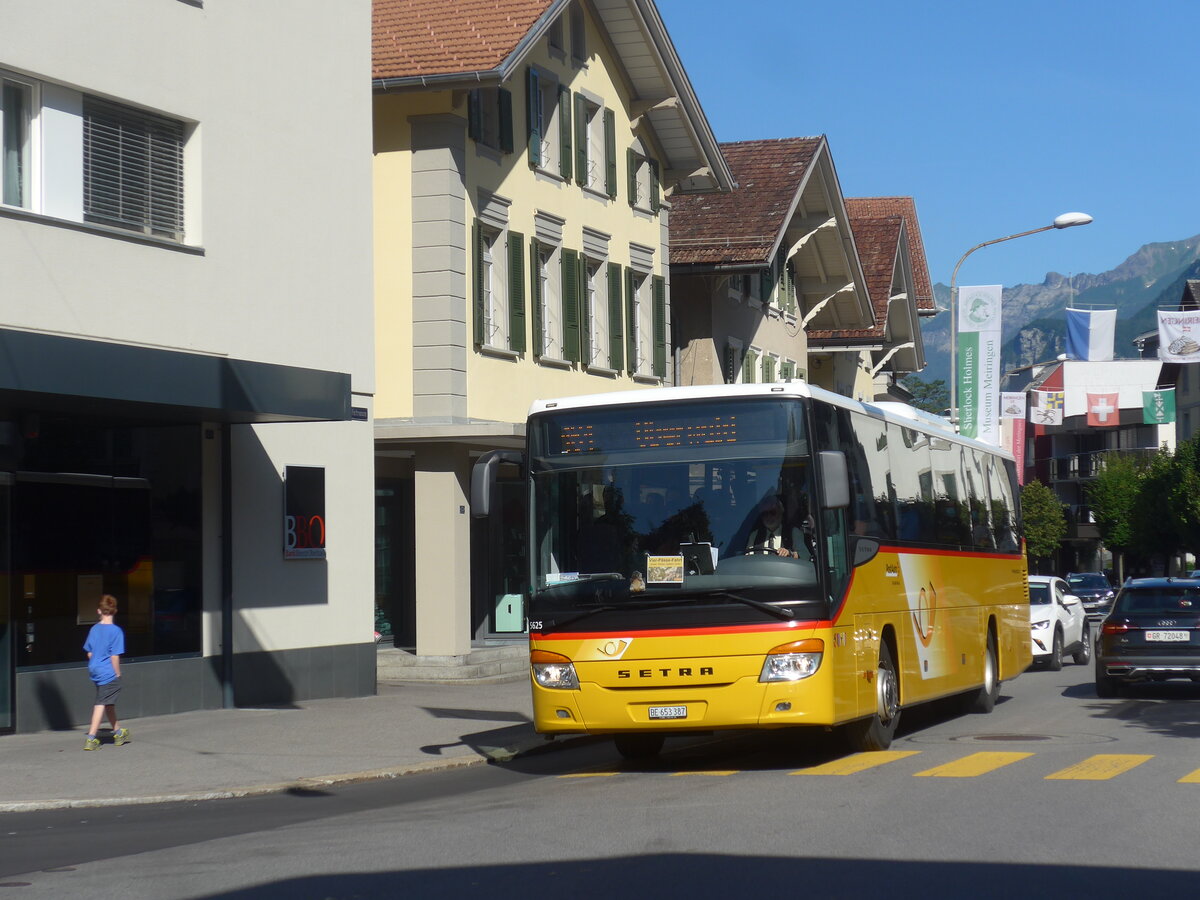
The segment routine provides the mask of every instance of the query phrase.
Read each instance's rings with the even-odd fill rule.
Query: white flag
[[[1160,311],[1158,313],[1159,335],[1159,359],[1172,362],[1189,363],[1200,362],[1200,311],[1195,310],[1179,311]]]
[[[1002,418],[1026,419],[1026,394],[1023,392],[1001,392],[1001,414]]]

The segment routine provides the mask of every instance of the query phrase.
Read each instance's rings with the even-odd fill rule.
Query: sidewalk
[[[84,753],[84,728],[0,737],[0,812],[219,798],[278,792],[289,788],[386,777],[505,760],[548,743],[533,731],[529,683],[523,679],[506,683],[421,684],[380,685],[375,697],[307,701],[289,708],[210,710],[120,721],[132,731],[132,742],[117,748],[102,728],[102,749]]]

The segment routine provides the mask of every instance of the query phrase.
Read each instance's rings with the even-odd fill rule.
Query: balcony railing
[[[1133,455],[1142,460],[1147,460],[1158,452],[1157,448],[1121,448],[1075,453],[1054,457],[1049,460],[1050,477],[1054,481],[1070,481],[1094,478],[1104,469],[1106,459],[1109,454]]]

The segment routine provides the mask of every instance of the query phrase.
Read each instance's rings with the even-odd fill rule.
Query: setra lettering
[[[681,677],[714,676],[714,667],[702,666],[697,671],[691,667],[681,667],[677,669],[668,668],[652,669],[641,669],[636,671],[625,669],[618,670],[617,674],[620,679],[641,678],[652,678],[657,675],[666,678],[673,676]]]

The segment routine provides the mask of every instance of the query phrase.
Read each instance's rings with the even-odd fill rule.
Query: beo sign
[[[326,558],[325,489],[325,467],[297,466],[286,466],[284,476],[284,559]]]

